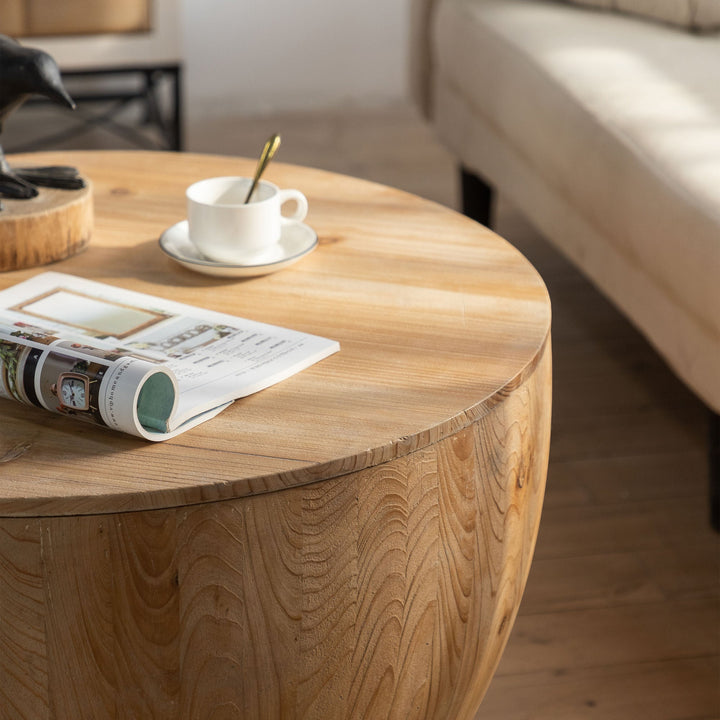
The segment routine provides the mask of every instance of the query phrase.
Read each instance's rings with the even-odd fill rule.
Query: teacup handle
[[[308,211],[308,202],[303,193],[298,190],[292,189],[281,189],[278,193],[281,208],[286,202],[293,201],[297,204],[294,213],[280,216],[283,222],[300,222],[305,219]]]

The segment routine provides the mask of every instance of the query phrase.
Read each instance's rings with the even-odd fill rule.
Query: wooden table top
[[[280,384],[237,402],[217,417],[172,440],[154,444],[0,398],[0,517],[107,513],[176,506],[244,496],[332,478],[395,458],[448,436],[489,410],[532,371],[549,342],[550,303],[543,281],[524,257],[496,234],[442,206],[381,185],[318,170],[273,162],[265,176],[280,186],[298,188],[308,196],[310,210],[306,221],[319,234],[319,248],[294,266],[268,276],[238,280],[205,276],[180,267],[160,251],[157,240],[164,230],[185,217],[185,187],[210,175],[251,175],[256,161],[229,157],[149,152],[66,152],[15,156],[10,164],[74,164],[93,184],[95,221],[92,239],[86,251],[54,265],[0,273],[0,289],[44,271],[53,270],[339,340],[341,351]]]

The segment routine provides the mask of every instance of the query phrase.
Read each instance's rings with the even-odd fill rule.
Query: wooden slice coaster
[[[16,270],[59,261],[77,253],[88,244],[92,233],[93,221],[92,188],[86,179],[86,187],[79,190],[61,190],[49,188],[39,188],[39,194],[36,198],[25,200],[2,199],[3,208],[0,212],[0,271]]]

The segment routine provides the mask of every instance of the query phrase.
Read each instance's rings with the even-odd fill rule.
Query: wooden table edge
[[[90,496],[86,495],[28,499],[12,498],[0,500],[0,517],[64,517],[138,512],[201,505],[226,500],[277,492],[323,481],[381,465],[429,447],[467,428],[487,414],[532,376],[546,353],[550,352],[551,334],[549,327],[540,347],[528,363],[502,387],[463,411],[435,426],[422,429],[410,436],[399,438],[386,444],[330,461],[311,464],[292,470],[190,487],[155,490],[140,494],[136,491],[114,495]],[[114,502],[107,502],[110,496]]]

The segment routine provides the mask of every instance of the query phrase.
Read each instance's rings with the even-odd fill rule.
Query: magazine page
[[[256,392],[292,375],[339,350],[337,341],[212,311],[71,276],[48,272],[0,292],[0,336],[7,345],[5,355],[10,359],[21,334],[32,335],[24,340],[24,347],[34,348],[58,345],[53,353],[64,352],[76,362],[88,362],[103,375],[92,384],[92,376],[86,373],[93,397],[98,396],[97,417],[107,426],[154,440],[169,438],[217,414],[235,399]],[[80,379],[65,375],[63,388],[68,395],[73,384],[79,388]],[[4,373],[10,376],[13,360],[1,363]],[[18,399],[8,385],[0,394]],[[40,406],[58,411],[50,400]],[[44,342],[40,335],[53,340]]]
[[[168,423],[177,405],[177,386],[173,375],[155,360],[137,355],[129,355],[122,349],[60,338],[47,329],[24,323],[13,324],[0,314],[0,397],[11,399],[85,421],[145,437],[161,432],[168,433]]]

